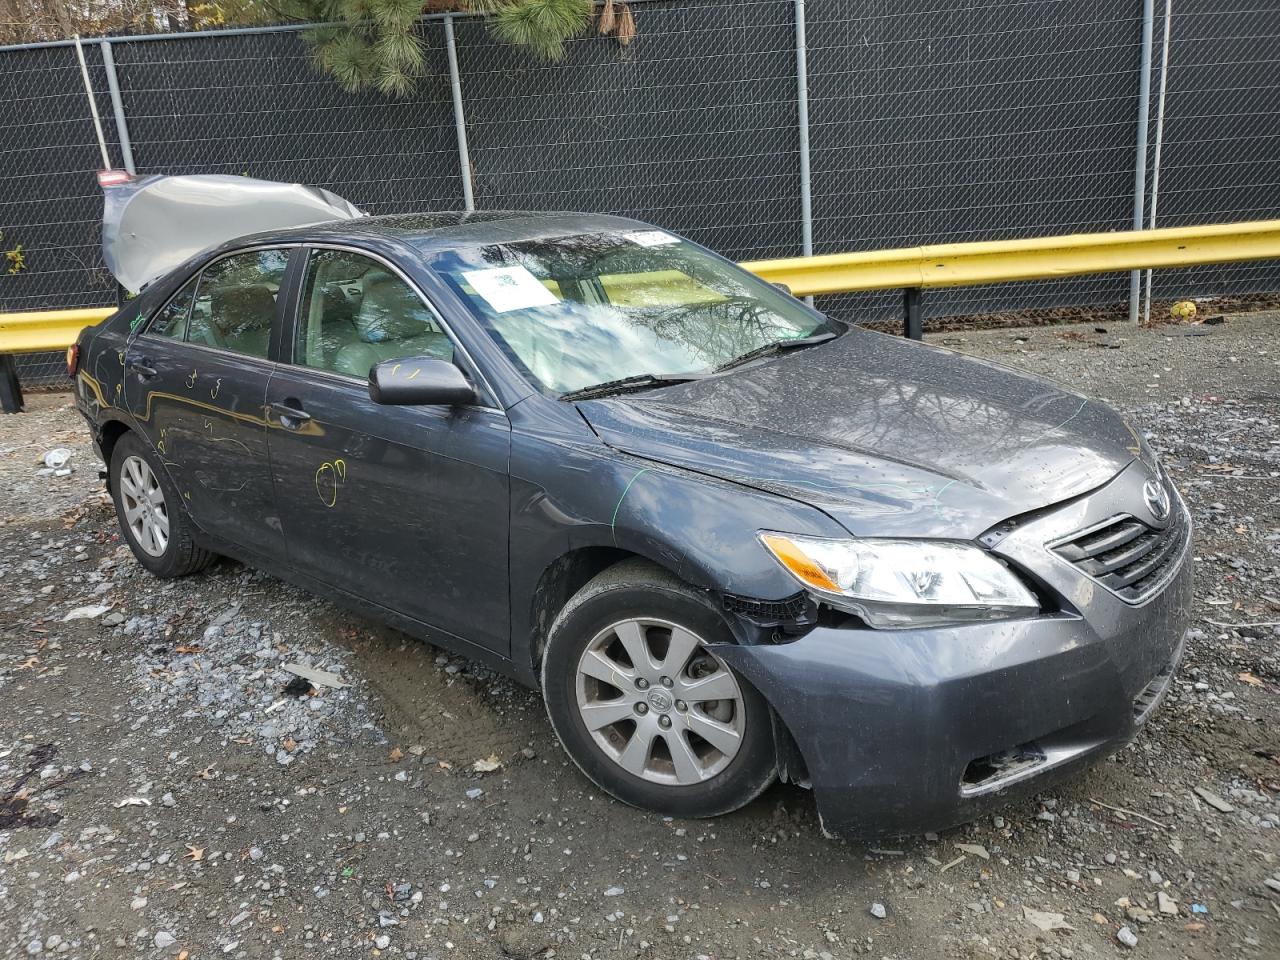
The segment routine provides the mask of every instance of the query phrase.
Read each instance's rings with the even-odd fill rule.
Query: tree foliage
[[[79,34],[85,37],[158,32],[178,32],[277,22],[287,19],[262,0],[79,0],[0,0],[0,43],[24,43],[63,39]]]
[[[526,48],[535,58],[551,61],[563,58],[567,41],[585,35],[595,18],[599,34],[613,36],[621,46],[629,45],[636,32],[631,10],[625,0],[604,0],[597,13],[595,0],[108,0],[104,2],[72,3],[67,0],[0,0],[0,42],[27,42],[71,36],[195,30],[283,22],[304,22],[318,24],[304,34],[318,65],[349,92],[372,89],[390,96],[406,96],[426,73],[426,52],[417,21],[425,13],[455,12],[484,14],[491,32],[500,40]]]
[[[349,91],[371,88],[396,97],[408,94],[425,71],[425,50],[416,29],[416,19],[424,12],[458,11],[484,14],[493,34],[503,41],[527,48],[533,56],[545,60],[562,59],[567,41],[587,33],[595,13],[595,0],[443,0],[436,2],[417,0],[290,0],[311,7],[303,17],[329,24],[310,32],[309,39],[318,63]],[[628,5],[617,0],[608,0],[601,8],[598,27],[601,34],[612,34],[625,47],[635,35],[635,26]]]

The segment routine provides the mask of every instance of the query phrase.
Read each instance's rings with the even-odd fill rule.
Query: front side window
[[[146,332],[150,335],[181,341],[186,338],[189,317],[196,290],[197,279],[192,279],[171,299],[167,305],[154,316]]]
[[[236,254],[217,260],[201,272],[189,323],[188,341],[255,357],[267,358],[276,307],[290,253],[288,249],[265,249]]]
[[[384,360],[428,356],[453,361],[453,345],[417,292],[381,263],[350,251],[312,250],[302,288],[293,357],[296,364],[367,379],[371,367]]]
[[[809,336],[830,323],[764,281],[664,231],[649,229],[542,238],[451,250],[437,255],[430,265],[453,286],[492,338],[548,393],[561,394],[644,374],[662,376],[699,375],[770,343]]]

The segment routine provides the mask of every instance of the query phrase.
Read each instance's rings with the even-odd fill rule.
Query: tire
[[[571,759],[598,787],[627,804],[682,818],[712,817],[736,810],[759,796],[776,777],[776,755],[770,711],[762,696],[703,644],[733,641],[725,620],[704,598],[669,573],[645,561],[626,561],[596,576],[568,602],[551,627],[541,666],[542,690],[551,724]],[[629,649],[650,657],[638,670]]]
[[[114,445],[110,462],[111,490],[122,533],[139,563],[156,576],[163,578],[179,577],[202,570],[214,560],[216,555],[197,545],[181,495],[174,486],[156,455],[136,433],[130,431],[123,434]],[[147,531],[166,527],[168,532],[162,541]],[[141,506],[144,513],[132,524],[129,518]]]

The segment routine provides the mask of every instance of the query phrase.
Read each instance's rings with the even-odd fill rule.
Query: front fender
[[[535,599],[543,573],[568,553],[586,548],[606,548],[642,556],[668,569],[692,586],[766,600],[778,600],[794,595],[800,587],[765,550],[756,537],[760,529],[776,529],[819,537],[845,536],[844,529],[816,508],[782,497],[617,452],[592,440],[552,438],[515,432],[512,447],[511,570],[512,658],[518,663],[531,662],[539,630]]]

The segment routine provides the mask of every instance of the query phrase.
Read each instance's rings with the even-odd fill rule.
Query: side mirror
[[[410,357],[382,361],[371,368],[369,376],[369,395],[373,402],[385,405],[462,405],[474,403],[476,399],[475,391],[458,367],[452,363],[435,357]]]

